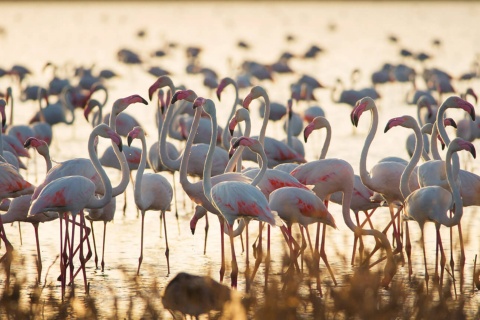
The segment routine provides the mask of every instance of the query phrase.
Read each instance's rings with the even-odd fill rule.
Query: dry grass
[[[476,305],[474,297],[477,293],[460,295],[455,299],[452,282],[447,280],[442,290],[433,287],[428,295],[424,289],[423,279],[414,279],[409,283],[397,275],[388,290],[382,289],[380,284],[381,274],[362,267],[356,268],[351,274],[344,276],[337,288],[327,281],[323,281],[323,297],[320,296],[316,286],[316,277],[311,259],[307,256],[305,263],[307,271],[302,274],[287,271],[288,259],[284,259],[284,270],[280,276],[271,276],[267,288],[254,283],[249,294],[238,294],[239,299],[234,299],[225,305],[224,312],[210,313],[211,318],[220,319],[308,319],[480,319],[480,306]],[[126,308],[120,309],[115,287],[101,294],[110,296],[106,306],[103,298],[95,295],[76,297],[72,292],[62,301],[59,297],[57,286],[40,286],[27,283],[21,275],[12,272],[10,286],[3,289],[0,299],[0,318],[7,319],[163,319],[166,313],[161,303],[162,289],[154,279],[147,287],[139,282],[139,277],[125,275],[126,286],[131,289],[130,300]]]

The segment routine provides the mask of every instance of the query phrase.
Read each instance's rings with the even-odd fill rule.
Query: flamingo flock
[[[446,257],[439,226],[451,228],[458,225],[461,269],[466,260],[461,225],[464,207],[478,205],[480,177],[460,165],[457,153],[463,150],[475,157],[474,137],[450,139],[444,126],[456,123],[445,115],[448,109],[456,109],[466,113],[468,126],[475,128],[475,106],[463,98],[439,89],[440,106],[424,95],[416,99],[418,120],[407,114],[387,121],[384,134],[395,127],[406,127],[414,132],[407,142],[410,160],[387,156],[369,168],[367,162],[380,122],[379,95],[365,89],[345,92],[333,101],[338,104],[346,103],[352,106],[350,117],[345,119],[345,127],[358,125],[364,114],[370,113],[370,127],[359,155],[359,167],[340,157],[327,155],[332,136],[339,129],[331,126],[326,113],[320,106],[311,104],[313,91],[326,88],[303,80],[293,85],[283,113],[277,117],[267,89],[260,85],[251,86],[240,103],[239,85],[228,76],[216,82],[216,99],[199,96],[195,90],[174,85],[173,76],[161,75],[153,84],[145,86],[158,129],[155,141],[148,150],[145,125],[123,112],[133,104],[145,104],[137,109],[140,113],[149,108],[149,102],[138,93],[114,100],[109,116],[103,117],[103,108],[108,107],[108,86],[95,82],[79,91],[85,95],[80,102],[76,88],[68,83],[54,92],[59,96],[57,104],[49,104],[49,91],[38,89],[39,112],[32,120],[42,124],[46,130],[42,134],[30,125],[13,123],[12,114],[7,128],[6,106],[13,108],[11,88],[0,102],[3,129],[0,133],[0,191],[4,213],[0,215],[0,236],[5,245],[5,253],[1,260],[12,264],[14,248],[3,225],[16,221],[33,223],[37,247],[37,275],[40,282],[42,269],[39,222],[47,223],[58,219],[60,228],[59,278],[62,298],[68,287],[74,287],[76,275],[82,274],[85,292],[89,291],[88,265],[93,254],[90,241],[94,243],[95,267],[105,273],[106,225],[115,219],[117,196],[124,194],[124,215],[127,203],[126,188],[131,183],[136,208],[141,215],[139,250],[136,275],[142,277],[141,268],[144,257],[145,216],[147,211],[159,211],[164,234],[167,277],[171,269],[170,254],[181,255],[167,239],[172,223],[166,212],[178,210],[181,198],[189,198],[195,206],[194,210],[185,209],[186,214],[191,214],[190,228],[193,233],[199,220],[215,213],[219,221],[221,250],[219,280],[224,281],[226,270],[230,266],[230,286],[237,289],[239,277],[245,277],[246,291],[250,289],[261,266],[265,266],[264,279],[267,286],[270,271],[271,243],[283,239],[288,252],[289,272],[301,274],[307,246],[313,259],[316,272],[316,289],[322,294],[320,272],[324,264],[334,284],[338,283],[326,249],[330,240],[326,230],[335,234],[345,225],[354,237],[351,264],[371,267],[383,263],[382,287],[388,288],[407,256],[409,280],[413,274],[412,247],[409,222],[416,221],[420,228],[424,262],[424,277],[427,290],[431,284],[428,270],[424,228],[426,221],[435,223],[436,257],[434,283],[442,289],[446,267]],[[87,146],[88,158],[74,158],[53,164],[48,147],[53,147],[52,125],[75,123],[75,108],[83,108],[86,121],[95,108]],[[18,157],[30,155],[23,149],[33,147],[46,160],[46,175],[36,186],[24,176],[30,168],[23,164]],[[222,94],[229,84],[234,88],[234,99],[224,128],[217,126]],[[102,255],[99,269],[94,227],[94,221],[104,221]],[[285,140],[267,133],[272,119],[285,121]],[[257,99],[264,103],[261,126],[252,126],[252,106]],[[236,242],[241,241],[239,236],[245,237],[245,270],[241,270],[237,260]],[[114,187],[105,167],[118,168],[121,181]],[[111,145],[102,156],[98,155],[99,138],[110,139]],[[325,129],[326,136],[322,145],[317,146],[311,133]],[[231,265],[226,264],[224,234],[230,238]],[[252,246],[255,261],[251,270],[249,237],[253,231],[258,238]],[[389,222],[381,228],[373,221],[384,210]],[[318,150],[319,160],[308,160],[304,150]],[[267,225],[267,255],[263,254],[263,228]],[[92,96],[99,89],[106,93],[102,104]],[[437,145],[439,141],[448,148],[444,161]],[[431,80],[436,89],[441,85],[441,76],[435,75]],[[367,235],[373,238],[376,247],[371,248],[364,242]],[[341,216],[336,216],[331,206],[341,205]],[[172,180],[163,177],[162,171],[172,173]],[[450,268],[454,271],[455,263],[451,252]],[[177,170],[181,187],[175,187]],[[391,228],[394,236],[390,240],[386,233]],[[122,136],[127,137],[128,146],[122,145]],[[312,223],[316,225],[315,236],[311,236]],[[365,221],[360,221],[360,211],[365,213]],[[296,137],[303,132],[304,143]],[[134,146],[136,139],[140,140],[140,148]],[[332,96],[340,89],[334,85]],[[6,268],[8,285],[10,269]],[[371,260],[379,249],[378,258]],[[468,94],[477,97],[470,88]]]

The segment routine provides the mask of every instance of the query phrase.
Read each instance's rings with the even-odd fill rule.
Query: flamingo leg
[[[251,281],[253,282],[253,280],[257,272],[263,258],[262,240],[263,224],[260,220],[259,225],[258,245],[256,247],[256,251],[254,248],[254,252],[256,252],[255,257],[255,262],[251,277]]]
[[[104,259],[105,246],[106,238],[106,231],[107,221],[104,221],[104,228],[103,239],[102,252],[101,269],[103,273],[104,271],[104,264],[105,266]],[[93,228],[92,230],[92,235],[93,233]]]
[[[126,214],[127,200],[127,196],[126,191],[123,192],[124,196],[124,200],[123,211],[123,216],[127,215]]]
[[[265,290],[267,287],[269,274],[270,266],[270,261],[271,257],[270,252],[270,238],[271,230],[270,225],[267,225],[267,253],[265,261],[265,273],[264,277],[265,281]]]
[[[411,243],[410,236],[409,232],[408,221],[405,220],[405,243],[406,241],[405,249],[408,261],[408,278],[410,282],[411,280],[411,275],[413,274],[411,256],[411,247],[412,249]]]
[[[63,257],[64,244],[63,239],[63,221],[62,214],[59,214],[60,228],[60,271],[61,291],[62,301],[63,301],[65,293],[65,278],[66,270]]]
[[[237,288],[238,268],[235,252],[234,244],[233,231],[233,227],[229,224],[227,224],[229,233],[231,247],[232,261],[231,281],[231,287],[235,289]]]
[[[175,206],[175,214],[178,224],[178,212],[177,195],[176,186],[175,175],[175,171],[173,171],[172,174],[173,193]]]
[[[80,249],[80,259],[81,267],[79,267],[83,270],[83,274],[85,291],[88,295],[89,289],[86,273],[86,267],[85,269],[86,263],[85,258],[83,252],[83,245],[84,239],[83,241],[83,236],[85,225],[84,211],[82,209],[80,212],[80,225],[81,223],[80,230],[80,239],[79,243]]]
[[[135,185],[132,173],[132,170],[129,171],[131,184],[132,188],[133,193],[134,191],[134,187]],[[137,214],[137,218],[139,216],[140,212],[137,206],[135,206]],[[126,190],[125,192],[125,201],[126,199]],[[125,207],[126,209],[126,200],[124,205]]]
[[[221,245],[221,267],[219,272],[220,278],[220,282],[223,282],[223,280],[225,272],[225,258],[224,239],[224,221],[223,217],[219,216],[218,217],[220,225]]]
[[[300,265],[302,274],[303,273],[304,261],[304,252],[307,247],[307,244],[304,233],[304,227],[300,225],[299,226],[300,230],[302,239],[302,245],[300,250],[301,266]]]
[[[204,248],[204,255],[206,254],[207,244],[208,233],[209,227],[208,213],[206,214],[205,215],[205,231]]]
[[[326,224],[323,224],[322,236],[322,240],[320,250],[320,256],[324,262],[331,276],[335,286],[337,285],[337,282],[333,273],[333,271],[330,266],[325,252],[325,248],[326,228]]]
[[[168,276],[170,273],[169,254],[169,249],[167,233],[166,220],[165,215],[165,211],[162,211],[163,220],[164,224],[165,239],[166,247],[165,254],[167,262],[167,266]]]
[[[22,234],[20,221],[18,221],[18,226],[20,239],[20,243],[21,247],[23,245]]]
[[[319,290],[319,294],[322,298],[323,294],[322,292],[321,285],[320,272],[318,263],[315,263],[314,266],[315,269],[314,272],[316,276],[317,288],[318,292]],[[312,257],[314,257],[316,252],[317,251],[314,251],[311,240],[308,227],[306,229],[307,238],[311,252],[312,252]]]
[[[421,241],[424,258],[425,274],[425,281],[427,293],[428,296],[428,285],[429,277],[427,267],[427,263],[425,246],[424,235],[424,230],[422,225],[421,228]]]
[[[38,229],[39,223],[33,223],[32,226],[33,224],[35,234],[37,250],[37,273],[38,277],[37,281],[40,282],[41,280],[42,264],[40,246],[38,233]]]
[[[0,214],[0,237],[3,241],[5,244],[6,252],[0,259],[0,263],[5,262],[6,279],[5,281],[6,287],[9,287],[10,281],[10,271],[11,263],[13,259],[13,247],[7,238],[6,235],[3,225],[3,223]]]
[[[144,230],[144,222],[145,212],[143,209],[141,212],[142,217],[141,220],[141,250],[139,260],[138,258],[139,262],[137,271],[137,275],[139,275],[140,268],[143,260],[143,248]]]
[[[95,263],[95,268],[98,269],[98,258],[96,246],[95,234],[94,233],[93,222],[91,219],[90,222],[92,232],[93,242],[95,257],[94,259]]]
[[[72,229],[70,245],[69,261],[70,275],[70,282],[72,286],[72,289],[74,286],[74,273],[73,256],[74,256],[73,249],[74,243],[75,229],[75,225],[74,225],[76,218],[76,213],[72,215]]]
[[[439,229],[440,227],[440,225],[438,225],[437,230],[437,237],[438,245],[440,252],[441,256],[440,261],[440,268],[441,266],[440,274],[439,285],[439,289],[440,291],[443,286],[443,279],[446,262],[446,257],[444,251],[440,233]],[[453,275],[453,271],[452,269],[452,273]]]
[[[250,275],[249,256],[249,224],[247,219],[245,228],[246,238],[246,267],[245,271],[246,285],[246,290],[247,294],[249,292],[251,283],[250,279]]]
[[[461,220],[458,224],[459,239],[460,245],[460,251],[461,249],[460,258],[460,263],[459,261],[460,267],[460,289],[462,292],[463,288],[464,278],[463,274],[465,263],[465,252],[463,240],[462,230],[461,225]],[[452,268],[452,275],[454,274],[454,270]],[[453,279],[455,280],[454,276]]]

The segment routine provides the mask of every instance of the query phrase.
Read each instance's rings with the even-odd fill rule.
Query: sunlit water
[[[326,50],[315,60],[293,59],[291,65],[297,74],[276,77],[274,82],[262,82],[272,101],[285,102],[289,95],[289,85],[305,73],[314,76],[327,86],[333,85],[336,78],[341,78],[348,84],[351,70],[358,68],[363,72],[358,86],[369,85],[369,75],[385,62],[402,63],[398,54],[400,47],[431,53],[435,58],[426,64],[442,68],[456,76],[469,70],[480,48],[479,4],[475,3],[372,3],[220,3],[121,3],[30,4],[0,4],[4,33],[0,39],[2,55],[1,67],[8,68],[14,64],[23,64],[35,72],[26,83],[46,85],[51,71],[41,72],[47,60],[70,67],[95,64],[97,70],[110,67],[122,76],[108,82],[110,98],[109,105],[118,98],[137,93],[147,98],[147,89],[156,79],[144,71],[150,66],[161,66],[171,72],[174,84],[184,84],[202,96],[214,98],[214,93],[203,86],[201,76],[186,75],[185,46],[202,46],[201,63],[217,71],[220,77],[237,75],[242,60],[249,59],[272,64],[283,51],[301,54],[313,43]],[[204,219],[199,222],[194,236],[188,226],[193,207],[179,188],[177,205],[179,216],[178,222],[172,212],[167,214],[171,274],[167,275],[164,234],[160,237],[159,212],[147,212],[145,220],[144,258],[140,280],[145,287],[155,278],[162,288],[178,272],[210,273],[217,279],[220,260],[219,228],[216,217],[211,216],[207,252],[203,255]],[[95,270],[93,259],[88,262],[87,269],[91,293],[100,303],[110,304],[112,298],[105,289],[115,287],[120,309],[126,309],[132,292],[123,278],[135,275],[140,248],[140,222],[135,207],[131,185],[127,189],[127,213],[122,213],[123,197],[118,197],[115,221],[107,225],[106,271]],[[398,127],[384,135],[383,128],[389,118],[406,114],[415,115],[417,109],[403,103],[410,86],[393,83],[381,87],[379,131],[370,151],[367,166],[371,166],[383,157],[392,155],[407,157],[404,140],[409,131]],[[358,174],[360,151],[368,129],[369,116],[363,117],[354,135],[349,117],[350,107],[331,103],[329,89],[314,92],[332,125],[333,135],[328,156],[348,160]],[[86,141],[91,127],[78,111],[75,126],[56,125],[51,155],[57,162],[76,157],[87,157]],[[327,252],[337,278],[342,286],[342,275],[352,273],[350,265],[338,257],[338,251],[350,256],[353,235],[342,222],[340,206],[333,204],[329,207],[337,220],[338,229],[327,231]],[[23,274],[32,285],[36,278],[35,259],[36,254],[33,229],[30,225],[22,225],[23,245],[19,243],[18,224],[6,226],[6,231],[16,251],[27,257],[24,266],[14,263],[13,270]],[[462,219],[466,246],[466,292],[471,288],[473,260],[478,251],[476,209],[467,208]],[[59,220],[40,225],[40,240],[42,244],[43,276],[59,252]],[[135,115],[148,132],[147,145],[151,145],[158,135],[153,120],[154,106],[152,102],[149,106],[133,105],[125,112]],[[418,225],[411,223],[415,275],[423,279],[423,262]],[[124,47],[140,52],[145,62],[142,66],[126,66],[116,61],[116,51]],[[278,273],[284,246],[279,230],[273,230],[273,272]],[[323,132],[314,134],[306,147],[307,160],[318,158],[324,136]],[[17,103],[14,120],[23,123],[38,109],[35,103]],[[220,104],[216,99],[220,125],[224,125],[233,97],[231,91],[227,89]],[[435,235],[433,225],[427,223],[426,240],[430,273],[434,265]],[[236,248],[240,265],[239,291],[245,291],[243,272],[245,258],[238,241]],[[388,220],[388,209],[380,209],[373,219],[380,229]],[[57,285],[58,265],[56,261],[46,277],[47,285]],[[276,123],[268,129],[268,134],[281,139],[286,135]],[[478,80],[468,83],[454,82],[459,93],[469,86],[479,90]],[[160,48],[168,50],[167,57],[151,59],[150,52]],[[95,229],[100,255],[103,224],[98,223]],[[255,104],[252,109],[255,135],[260,125]],[[239,49],[236,45],[240,39],[252,45],[250,50]],[[468,167],[478,174],[478,160],[469,160]],[[398,35],[400,45],[391,44],[387,38],[391,34]],[[44,163],[38,157],[39,177],[45,176]],[[406,268],[399,268],[397,279],[407,279]],[[448,231],[443,230],[446,252],[449,256]],[[431,43],[434,38],[442,39],[441,48],[434,48]],[[1,89],[12,83],[5,77],[0,80]],[[264,275],[262,266],[256,278],[260,286]],[[117,171],[108,170],[114,182],[120,177]],[[83,287],[81,278],[77,278],[77,292],[81,294]],[[256,234],[256,224],[251,224],[251,242]],[[146,36],[142,38],[135,36],[138,30],[146,30]],[[288,34],[294,35],[296,40],[292,42],[285,41]],[[178,43],[176,48],[166,48],[169,42]],[[459,113],[450,113],[456,120],[464,116]],[[421,72],[421,65],[406,60],[412,64]],[[228,265],[225,283],[230,282]],[[34,182],[32,170],[27,177]],[[227,244],[227,262],[231,261]],[[18,87],[14,86],[14,91],[18,98]],[[242,98],[248,91],[241,91]]]

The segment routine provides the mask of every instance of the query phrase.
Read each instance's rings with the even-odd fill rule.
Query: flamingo
[[[379,201],[372,201],[373,192],[364,185],[358,175],[355,175],[354,190],[350,206],[355,215],[357,220],[357,224],[359,224],[358,215],[358,211],[363,211],[367,217],[367,221],[371,222],[369,218],[373,213],[381,204]],[[320,116],[313,119],[304,129],[304,141],[306,142],[313,131],[325,128],[326,130],[326,137],[320,154],[319,159],[325,159],[327,154],[331,139],[331,127],[329,121],[325,118]],[[337,191],[330,195],[329,201],[339,204],[342,204],[343,199],[343,195],[341,191]],[[355,236],[351,262],[353,264],[358,237]],[[292,168],[291,172],[296,168]],[[367,210],[371,210],[370,214]],[[370,224],[371,228],[374,227]]]
[[[451,192],[439,186],[433,186],[423,187],[412,192],[409,189],[407,181],[412,172],[412,167],[415,166],[419,159],[419,155],[414,159],[412,158],[411,162],[405,169],[401,183],[401,190],[405,197],[404,208],[404,217],[409,220],[414,220],[419,224],[421,231],[421,240],[424,257],[425,271],[425,283],[428,291],[428,283],[429,279],[424,240],[424,222],[431,221],[435,223],[437,235],[437,262],[438,260],[438,249],[440,249],[441,258],[440,261],[441,272],[440,279],[440,288],[442,287],[443,277],[443,272],[446,260],[440,236],[439,229],[441,225],[451,227],[459,224],[463,213],[463,203],[459,188],[455,180],[452,165],[452,155],[461,150],[465,150],[471,153],[474,158],[476,154],[474,146],[469,142],[460,138],[455,138],[448,146],[445,164],[446,162],[447,179]],[[403,126],[408,127],[409,118],[405,116],[403,117],[391,119],[388,123],[385,129],[386,131],[395,126]],[[454,212],[453,218],[448,217],[447,213],[453,208]],[[438,264],[436,264],[435,271],[435,276],[438,277]]]
[[[223,281],[224,271],[225,273],[224,248],[224,219],[220,212],[208,199],[204,192],[203,182],[199,181],[192,183],[188,180],[187,173],[193,142],[193,137],[196,133],[196,129],[203,110],[200,105],[195,108],[195,118],[183,153],[184,155],[181,160],[180,173],[180,182],[184,190],[193,202],[204,208],[202,209],[198,208],[202,214],[206,211],[216,214],[219,219],[221,234],[221,247],[222,257],[220,273],[220,281]],[[211,180],[212,186],[223,181],[243,181],[247,183],[251,181],[249,178],[239,173],[224,173],[212,177]],[[189,102],[194,96],[196,100],[196,94],[190,90],[185,90],[181,91],[177,91],[172,98],[172,104],[179,100],[187,99]],[[216,151],[216,148],[209,146],[209,152],[211,148]],[[244,229],[238,229],[235,233],[239,230],[240,233]],[[210,159],[213,165],[214,158]]]
[[[74,123],[75,118],[74,107],[72,104],[71,100],[68,96],[73,90],[73,86],[66,86],[62,91],[57,102],[53,104],[47,104],[47,106],[38,112],[30,119],[29,124],[32,124],[36,122],[41,121],[41,113],[43,113],[43,117],[46,123],[50,124],[52,126],[56,124],[63,123],[69,125]],[[69,121],[66,118],[65,109],[71,113],[71,117]],[[48,99],[45,100],[48,101]]]
[[[395,207],[398,203],[402,203],[404,199],[399,188],[401,176],[406,165],[395,161],[382,161],[378,163],[368,172],[366,166],[366,160],[369,148],[375,136],[378,125],[378,112],[374,100],[366,96],[358,101],[351,115],[352,123],[357,127],[360,116],[368,109],[371,113],[371,125],[363,147],[360,162],[360,176],[363,183],[366,187],[382,196],[388,204],[392,222],[394,235],[397,242],[397,247],[395,252],[402,252],[402,243],[400,239],[400,235],[395,224],[395,216],[399,214],[401,206],[398,209],[396,214],[393,213]],[[418,182],[413,176],[409,181],[411,189],[418,189]]]
[[[258,141],[248,138],[239,138],[235,144],[243,142],[251,148],[260,153],[263,159],[262,164],[262,169],[250,184],[241,181],[225,180],[213,185],[211,177],[212,162],[214,149],[213,148],[215,142],[212,137],[204,171],[203,187],[205,196],[222,215],[227,222],[230,238],[232,258],[231,287],[236,288],[237,284],[238,268],[235,253],[233,239],[233,224],[236,219],[240,217],[247,219],[247,224],[249,219],[254,219],[266,222],[272,225],[284,226],[278,220],[272,212],[264,195],[256,186],[263,176],[266,171],[266,155],[262,150],[262,146]],[[209,99],[197,98],[194,103],[194,107],[203,106],[204,111],[211,116],[212,123],[212,130],[215,130],[216,124],[216,112],[214,102]],[[248,245],[247,247],[247,258],[248,256]]]
[[[462,196],[464,206],[480,205],[478,198],[478,194],[480,191],[480,177],[477,175],[465,170],[460,170],[459,161],[458,157],[454,152],[452,159],[454,174],[460,181],[461,187],[460,192]],[[446,163],[442,161],[438,154],[437,160],[428,161],[419,166],[418,173],[418,181],[423,186],[432,186],[436,185],[444,188],[450,190],[447,178]],[[451,142],[446,131],[444,121],[442,121],[444,114],[448,108],[459,108],[464,110],[475,121],[475,111],[473,105],[457,96],[451,96],[445,100],[439,108],[437,115],[437,123],[436,127],[442,139],[447,146]],[[465,258],[462,233],[460,222],[458,226],[461,250],[460,265],[463,266],[465,262]],[[453,269],[453,259],[452,255],[450,263]],[[432,153],[434,147],[432,142]]]
[[[228,85],[232,85],[233,86],[235,95],[234,102],[232,107],[231,112],[227,119],[227,123],[223,131],[222,140],[222,145],[225,150],[228,150],[230,146],[230,142],[231,136],[228,135],[229,131],[227,128],[229,124],[230,119],[232,118],[235,112],[238,101],[239,96],[238,89],[239,91],[236,81],[229,77],[224,77],[220,82],[217,88],[216,93],[218,100],[221,101],[221,95],[223,91]]]
[[[165,166],[171,170],[179,171],[185,150],[175,159],[170,158],[166,147],[167,127],[169,126],[172,118],[173,108],[169,107],[162,126],[161,135],[159,143],[160,155],[160,159]],[[188,161],[187,174],[202,177],[203,173],[203,166],[204,160],[208,151],[208,145],[204,144],[195,144],[192,148],[192,161]],[[216,148],[214,163],[214,170],[211,175],[217,175],[223,173],[228,161],[228,152],[222,148]],[[175,88],[171,79],[167,76],[163,76],[158,78],[156,82],[149,87],[149,98],[151,99],[155,91],[163,87],[168,86],[171,92],[175,92]],[[192,91],[180,91],[175,95],[173,96],[171,104],[175,103],[175,102],[179,96],[184,100],[191,102],[196,98],[196,94]],[[195,131],[192,123],[192,128],[190,132]]]
[[[287,102],[287,115],[284,128],[286,132],[287,136],[282,142],[287,144],[287,146],[291,148],[304,157],[305,157],[305,151],[303,143],[296,137],[298,134],[295,135],[293,132],[293,123],[297,123],[297,128],[295,128],[295,133],[297,133],[298,129],[303,130],[303,125],[302,121],[298,122],[299,116],[293,112],[292,107],[293,102],[291,98]]]
[[[5,141],[7,136],[3,135],[3,131],[0,127],[0,157],[2,162],[6,162],[12,165],[18,171],[20,167],[20,162],[17,156],[17,152],[18,148],[14,149],[15,144],[9,144],[8,141]],[[0,99],[0,114],[2,118],[2,128],[5,126],[6,120],[5,110],[6,102],[4,99]],[[18,142],[16,138],[11,143]],[[28,154],[28,152],[25,153]]]
[[[69,176],[57,179],[45,186],[37,197],[32,202],[28,215],[32,216],[49,211],[55,211],[61,213],[71,212],[74,221],[77,214],[80,214],[82,224],[84,225],[83,212],[84,208],[102,208],[111,200],[112,194],[112,186],[108,177],[105,171],[102,167],[94,149],[94,143],[95,137],[99,136],[110,139],[118,145],[119,150],[121,150],[121,137],[105,124],[101,124],[93,129],[88,142],[88,150],[91,161],[101,178],[105,192],[101,198],[96,197],[96,186],[90,179],[83,176]],[[70,253],[68,256],[70,267],[70,277],[73,282],[73,251],[74,229],[73,227],[70,244]],[[65,290],[65,274],[66,270],[62,257],[60,263],[62,287],[62,297],[64,296]],[[82,266],[85,284],[85,290],[88,290],[83,253],[83,246],[80,244],[80,259]],[[61,256],[63,257],[65,247],[61,239]],[[80,230],[80,239],[83,239],[83,227]]]
[[[435,123],[435,114],[433,114],[432,106],[430,102],[428,101],[427,96],[422,96],[418,99],[417,106],[417,117],[420,127],[427,123]],[[415,146],[415,135],[412,133],[407,137],[406,144],[407,151],[410,157],[412,157]],[[423,143],[425,151],[428,155],[429,149],[429,144],[428,139],[425,135]],[[421,110],[426,108],[427,112],[427,116],[422,116]]]
[[[243,107],[248,109],[251,101],[260,97],[263,97],[266,107],[265,114],[258,139],[264,147],[268,160],[268,167],[272,168],[280,163],[289,162],[294,162],[305,163],[306,161],[303,156],[302,156],[282,142],[265,136],[270,112],[270,101],[267,93],[263,87],[255,86],[245,98],[243,102]],[[254,161],[259,158],[247,152],[243,159]]]
[[[146,144],[144,132],[141,127],[135,127],[127,136],[129,145],[131,144],[132,140],[136,138],[141,140],[142,144],[142,153],[139,167],[137,171],[135,183],[135,203],[141,211],[142,216],[141,251],[137,273],[139,276],[140,267],[143,260],[143,245],[144,223],[145,212],[149,210],[160,210],[164,225],[166,248],[165,254],[167,261],[167,266],[168,274],[170,274],[169,255],[169,250],[166,225],[165,211],[170,211],[171,203],[173,196],[173,191],[171,186],[164,176],[153,173],[143,174],[146,166]]]

